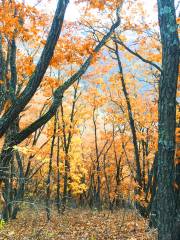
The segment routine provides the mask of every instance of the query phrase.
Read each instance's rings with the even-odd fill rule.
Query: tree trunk
[[[14,206],[12,214],[12,219],[16,219],[17,215],[17,214],[19,210],[18,202],[21,201],[23,201],[24,197],[25,187],[25,178],[23,168],[22,160],[20,155],[18,151],[16,153],[16,157],[18,166],[19,176],[19,184],[18,189],[16,195],[15,197],[14,195]]]
[[[157,188],[158,220],[158,240],[173,240],[178,239],[175,228],[176,214],[175,192],[173,186],[175,175],[174,156],[175,158],[175,139],[176,117],[176,101],[177,83],[178,75],[179,53],[179,41],[177,31],[176,17],[174,4],[174,0],[158,0],[158,13],[161,37],[162,45],[162,71],[160,80],[159,93],[159,127],[158,150],[158,184]]]
[[[128,91],[127,90],[126,84],[123,73],[123,70],[120,57],[119,54],[118,44],[115,41],[115,45],[116,49],[115,52],[117,59],[118,64],[119,72],[121,76],[121,80],[123,93],[126,101],[128,112],[129,122],[132,135],[133,144],[134,148],[134,153],[136,164],[136,180],[140,188],[141,186],[142,188],[142,176],[141,171],[140,158],[139,154],[137,136],[136,131],[134,118],[133,115],[132,108],[130,100]]]
[[[95,201],[96,207],[99,211],[101,208],[101,196],[100,198],[101,190],[101,185],[100,170],[101,170],[100,167],[100,163],[98,145],[97,127],[97,126],[95,114],[96,109],[94,106],[93,113],[93,117],[94,133],[95,148],[96,162],[96,166],[97,182],[96,194]]]
[[[61,203],[60,194],[60,168],[59,170],[60,164],[60,138],[58,135],[57,148],[57,209],[59,214],[60,212],[60,207]]]
[[[52,168],[52,166],[53,154],[55,141],[56,133],[57,118],[55,115],[54,124],[54,131],[53,133],[51,147],[50,154],[49,167],[47,181],[47,188],[46,203],[46,204],[47,220],[50,221],[50,200],[51,190],[50,186],[51,182]]]

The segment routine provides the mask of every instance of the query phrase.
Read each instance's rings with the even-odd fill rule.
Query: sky
[[[66,13],[65,18],[71,21],[75,21],[80,16],[80,12],[79,12],[77,7],[74,3],[74,0],[70,0],[70,2],[67,8],[67,9]],[[46,11],[49,13],[53,13],[55,11],[57,3],[58,0],[52,0],[48,1],[46,0],[42,0],[42,2],[40,6],[41,7]],[[147,11],[152,17],[153,19],[155,16],[154,10],[153,8],[157,0],[142,0],[144,3],[145,10],[147,10]],[[25,0],[31,4],[36,3],[37,3],[37,0]]]
[[[66,15],[65,17],[70,20],[74,20],[74,19],[78,18],[80,13],[79,13],[78,9],[74,3],[74,1],[72,0],[70,0],[69,4],[67,8]],[[56,7],[57,3],[57,0],[51,0],[51,2],[48,7],[49,11],[54,11]]]
[[[78,9],[74,3],[74,0],[70,0],[70,4],[69,2],[66,12],[65,18],[71,21],[73,21],[77,19],[79,17],[80,13],[79,13]],[[40,7],[45,11],[49,13],[54,13],[55,10],[57,5],[58,0],[52,0],[48,1],[46,0],[42,0],[41,4],[37,5]],[[26,0],[26,2],[30,3],[32,5],[37,3],[37,0]]]
[[[70,0],[70,2],[67,8],[66,14],[65,18],[71,20],[69,21],[74,21],[80,16],[80,12],[79,12],[77,7],[74,3],[75,0]],[[40,5],[43,9],[49,13],[53,13],[55,11],[58,0],[41,0],[42,3]],[[152,18],[157,17],[157,13],[155,13],[154,9],[155,3],[156,5],[157,0],[138,0],[141,1],[144,3],[144,7],[145,9],[149,14]],[[38,0],[24,0],[27,2],[33,5],[34,4],[36,4]],[[176,6],[179,0],[175,0]],[[21,1],[23,0],[18,0]]]

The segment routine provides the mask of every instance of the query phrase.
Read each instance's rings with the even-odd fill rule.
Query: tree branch
[[[134,51],[131,49],[120,40],[116,39],[118,38],[113,38],[113,41],[117,43],[122,46],[129,52],[140,59],[140,60],[153,66],[159,71],[162,73],[162,70],[158,65],[151,61],[146,59],[139,54],[135,51]]]
[[[93,52],[87,59],[77,72],[73,75],[62,85],[57,88],[54,93],[54,97],[53,102],[48,111],[41,117],[26,128],[16,135],[14,137],[11,144],[12,146],[20,143],[24,140],[31,134],[34,132],[43,125],[47,123],[55,114],[62,101],[63,95],[65,91],[79,79],[80,79],[82,75],[86,72],[87,69],[90,65],[93,58],[94,54],[98,52],[104,45],[114,31],[119,25],[120,24],[120,20],[118,19],[111,27],[109,31],[102,39],[95,48]]]
[[[65,12],[69,1],[67,0],[59,0],[57,6],[57,7],[51,27],[49,34],[47,38],[46,44],[44,48],[38,63],[34,72],[30,78],[30,79],[26,87],[20,96],[17,100],[3,116],[0,120],[0,138],[6,132],[10,125],[13,120],[17,118],[20,113],[29,102],[37,90],[42,80],[51,60],[54,52],[55,47],[59,38],[61,32],[64,19]]]

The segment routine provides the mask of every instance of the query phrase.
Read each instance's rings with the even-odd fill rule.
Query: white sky
[[[67,8],[66,14],[65,17],[68,20],[73,21],[77,19],[80,15],[80,13],[78,10],[78,8],[74,3],[75,0],[70,0],[70,2]],[[154,11],[154,7],[157,2],[157,0],[136,0],[144,3],[144,7],[147,12],[150,16],[150,20],[152,17],[152,21],[154,19],[157,19],[157,12]],[[46,12],[50,13],[54,13],[58,0],[41,0],[40,8],[41,6]],[[36,4],[38,0],[26,0],[24,1],[28,2],[33,5],[34,4]],[[176,5],[178,1],[179,0],[175,0]],[[23,0],[19,0],[21,1]]]
[[[74,0],[70,0],[70,2],[67,9],[65,18],[71,21],[72,21],[78,18],[80,14],[77,7],[74,3]],[[53,13],[55,11],[57,3],[58,0],[52,0],[48,1],[46,0],[42,0],[42,3],[40,5],[44,10],[50,12],[48,13]],[[154,11],[153,8],[157,0],[142,0],[144,3],[145,11],[146,9],[149,13],[149,14],[153,16],[154,15]],[[37,0],[25,0],[31,4],[37,3]]]
[[[70,0],[70,2],[67,8],[67,9],[66,13],[65,18],[71,21],[77,19],[79,17],[79,13],[78,9],[74,3],[73,2],[75,1]],[[50,12],[54,12],[56,8],[57,2],[57,0],[51,0],[47,7]]]
[[[70,0],[70,4],[69,2],[66,13],[65,18],[71,21],[72,21],[78,18],[80,14],[78,10],[78,9],[74,3],[74,0]],[[57,5],[58,0],[52,0],[48,1],[46,0],[42,0],[41,4],[37,5],[43,8],[42,9],[49,13],[54,13],[55,10]],[[37,0],[26,0],[26,2],[30,3],[32,5],[37,3]]]

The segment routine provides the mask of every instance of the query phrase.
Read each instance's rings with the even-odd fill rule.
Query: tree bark
[[[179,238],[176,233],[178,229],[175,229],[176,213],[175,192],[173,186],[175,178],[175,168],[174,164],[175,150],[175,139],[176,117],[176,101],[177,83],[178,75],[179,53],[179,42],[177,30],[176,18],[174,2],[173,0],[158,0],[158,12],[160,31],[161,35],[162,49],[162,71],[160,80],[159,93],[159,105],[158,109],[159,113],[159,127],[158,150],[158,184],[157,188],[158,220],[158,240],[174,240]]]
[[[126,101],[128,112],[129,122],[132,135],[134,149],[134,153],[136,164],[136,180],[140,188],[141,186],[142,188],[142,176],[141,169],[139,152],[138,147],[138,143],[136,131],[134,118],[133,115],[132,108],[130,100],[128,91],[127,90],[126,83],[124,77],[123,70],[120,57],[119,54],[118,44],[115,41],[115,52],[117,59],[119,70],[120,75],[121,73],[121,80],[123,93]]]
[[[68,0],[59,0],[57,6],[53,21],[51,27],[47,40],[39,61],[34,72],[30,78],[30,79],[26,87],[19,98],[14,101],[14,102],[8,111],[4,114],[0,120],[0,136],[3,136],[5,132],[6,132],[13,120],[17,118],[20,113],[29,102],[34,95],[38,88],[42,80],[51,60],[54,52],[54,50],[60,35],[64,19],[65,12],[68,4]],[[14,73],[15,68],[14,64],[12,69]]]
[[[60,166],[60,136],[57,136],[57,155],[56,159],[57,171],[57,208],[59,214],[60,212],[61,201],[60,192],[60,168],[59,170]],[[59,121],[58,123],[58,131],[59,129]],[[58,113],[57,114],[58,116]]]
[[[53,156],[55,141],[56,136],[57,120],[57,116],[55,116],[54,123],[54,129],[52,138],[51,147],[50,153],[49,166],[48,175],[46,184],[47,188],[46,203],[47,220],[50,221],[50,204],[51,188],[51,183],[52,167]]]

